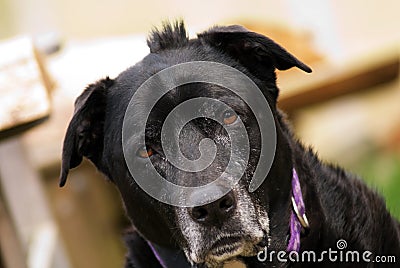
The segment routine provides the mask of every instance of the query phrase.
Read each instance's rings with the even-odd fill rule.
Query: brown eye
[[[224,124],[229,125],[235,123],[238,118],[238,116],[235,112],[231,111],[227,111],[225,112],[224,112],[223,116],[223,120]]]
[[[146,147],[141,147],[143,148],[139,148],[137,152],[137,155],[142,158],[147,158],[153,155],[153,150],[149,148],[148,150]]]

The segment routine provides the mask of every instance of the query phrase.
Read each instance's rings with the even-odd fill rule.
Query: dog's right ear
[[[113,81],[107,77],[88,86],[75,102],[75,107],[74,114],[67,129],[63,145],[62,162],[59,185],[61,187],[65,185],[70,168],[71,169],[78,166],[81,162],[83,157],[85,157],[92,161],[98,167],[103,149],[103,130],[108,89],[112,86]]]

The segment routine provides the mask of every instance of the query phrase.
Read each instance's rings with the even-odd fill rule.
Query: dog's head
[[[152,32],[148,40],[151,53],[138,63],[122,73],[114,80],[106,78],[88,86],[75,102],[75,112],[67,131],[64,143],[60,185],[65,184],[69,170],[79,165],[84,157],[88,158],[120,191],[127,213],[137,230],[147,239],[162,246],[182,248],[191,262],[221,263],[235,257],[254,256],[261,246],[268,245],[282,250],[286,245],[289,217],[290,184],[292,173],[292,155],[280,114],[276,107],[279,90],[276,85],[275,69],[285,70],[295,66],[309,73],[311,69],[267,37],[247,30],[239,26],[215,27],[198,35],[197,39],[188,39],[183,23],[165,25],[162,30]],[[255,192],[249,193],[249,184],[260,158],[261,146],[261,134],[256,115],[242,98],[225,87],[203,83],[185,84],[172,89],[159,99],[146,119],[145,147],[132,136],[129,145],[136,154],[125,160],[123,149],[122,132],[125,113],[132,97],[138,88],[153,75],[171,66],[194,61],[217,62],[239,70],[250,78],[258,87],[271,109],[276,129],[276,151],[271,168],[263,183]],[[234,130],[243,124],[248,135],[249,155],[247,163],[235,163],[245,170],[239,182],[232,186],[230,191],[219,199],[205,205],[190,207],[182,207],[165,204],[148,195],[136,182],[128,168],[132,164],[136,169],[146,171],[149,159],[155,170],[170,182],[195,186],[209,183],[222,174],[227,166],[232,147],[231,138],[226,129]],[[213,109],[213,105],[200,107],[213,112],[214,119],[201,117],[191,120],[183,125],[177,138],[180,153],[186,158],[193,161],[199,158],[203,152],[199,150],[204,139],[212,139],[216,153],[209,166],[197,172],[190,172],[179,169],[168,160],[161,142],[163,123],[176,106],[189,100],[204,97],[217,100],[229,106],[233,110]],[[140,104],[132,108],[131,122],[142,120],[144,107],[153,106],[154,92],[150,90],[141,95]],[[200,199],[208,193],[198,192],[189,198]],[[242,94],[252,95],[251,91]]]

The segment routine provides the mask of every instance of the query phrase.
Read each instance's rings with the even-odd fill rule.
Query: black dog
[[[126,267],[222,267],[226,261],[238,260],[250,267],[287,267],[291,266],[324,267],[371,267],[378,264],[360,258],[360,262],[340,263],[324,259],[320,262],[308,262],[303,260],[283,262],[275,258],[262,262],[260,253],[266,248],[268,253],[297,249],[300,253],[313,250],[319,256],[329,249],[338,250],[337,241],[343,238],[347,243],[346,249],[360,252],[369,251],[371,261],[376,256],[394,256],[400,262],[400,225],[387,211],[384,200],[376,193],[366,187],[361,180],[332,165],[322,163],[311,149],[305,148],[293,135],[283,115],[276,107],[279,90],[276,85],[275,69],[284,70],[295,67],[307,72],[312,70],[268,38],[239,26],[215,27],[198,35],[197,39],[188,39],[183,23],[178,22],[152,32],[148,40],[151,53],[140,62],[123,72],[115,79],[106,78],[88,86],[75,102],[75,112],[67,131],[64,143],[60,186],[65,184],[69,170],[79,165],[84,157],[88,158],[120,191],[127,213],[135,229],[125,237],[129,248]],[[250,154],[244,175],[228,194],[209,204],[189,208],[167,205],[151,197],[136,183],[128,169],[122,146],[122,128],[125,112],[134,93],[152,75],[164,69],[177,64],[194,61],[204,61],[221,63],[239,70],[248,76],[261,90],[271,109],[276,129],[276,152],[270,171],[261,186],[251,194],[248,189],[252,176],[260,158],[261,136],[256,116],[241,98],[224,87],[199,83],[180,86],[171,90],[160,99],[148,118],[146,125],[146,146],[135,148],[137,152],[135,159],[130,159],[138,169],[146,169],[143,159],[150,158],[152,164],[161,175],[172,182],[181,182],[194,177],[200,182],[209,182],[219,176],[227,165],[226,159],[231,145],[225,126],[207,118],[196,118],[185,125],[179,137],[180,150],[189,159],[197,159],[199,155],[198,145],[203,138],[213,139],[218,155],[209,167],[196,174],[180,171],[167,160],[160,142],[162,125],[167,116],[178,104],[197,97],[207,97],[220,100],[234,109],[236,113],[215,111],[225,125],[235,125],[239,118],[245,126],[249,138]],[[297,171],[302,194],[296,196],[292,184],[295,180]],[[295,243],[300,242],[300,249],[288,245],[297,236],[302,235]],[[142,101],[146,105],[147,99],[151,100],[153,92],[148,91]],[[135,115],[140,118],[142,110],[138,107]],[[300,226],[301,230],[294,231],[292,224]],[[305,205],[305,215],[301,208],[302,200]]]

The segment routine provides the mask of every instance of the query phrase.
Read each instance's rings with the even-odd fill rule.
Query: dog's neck
[[[399,232],[396,228],[398,224],[387,211],[384,200],[375,192],[371,190],[358,178],[347,173],[338,167],[322,163],[311,149],[307,149],[300,143],[292,138],[293,153],[297,155],[294,166],[297,170],[305,204],[306,211],[310,225],[309,233],[301,238],[301,251],[310,250],[322,251],[330,248],[336,249],[337,241],[343,239],[349,243],[348,248],[361,251],[369,250],[375,254],[382,254],[392,252],[395,256],[400,251]],[[383,249],[373,245],[377,245],[376,240],[386,241],[387,248]],[[375,226],[382,226],[386,231],[377,230]],[[354,239],[354,233],[364,234]]]

